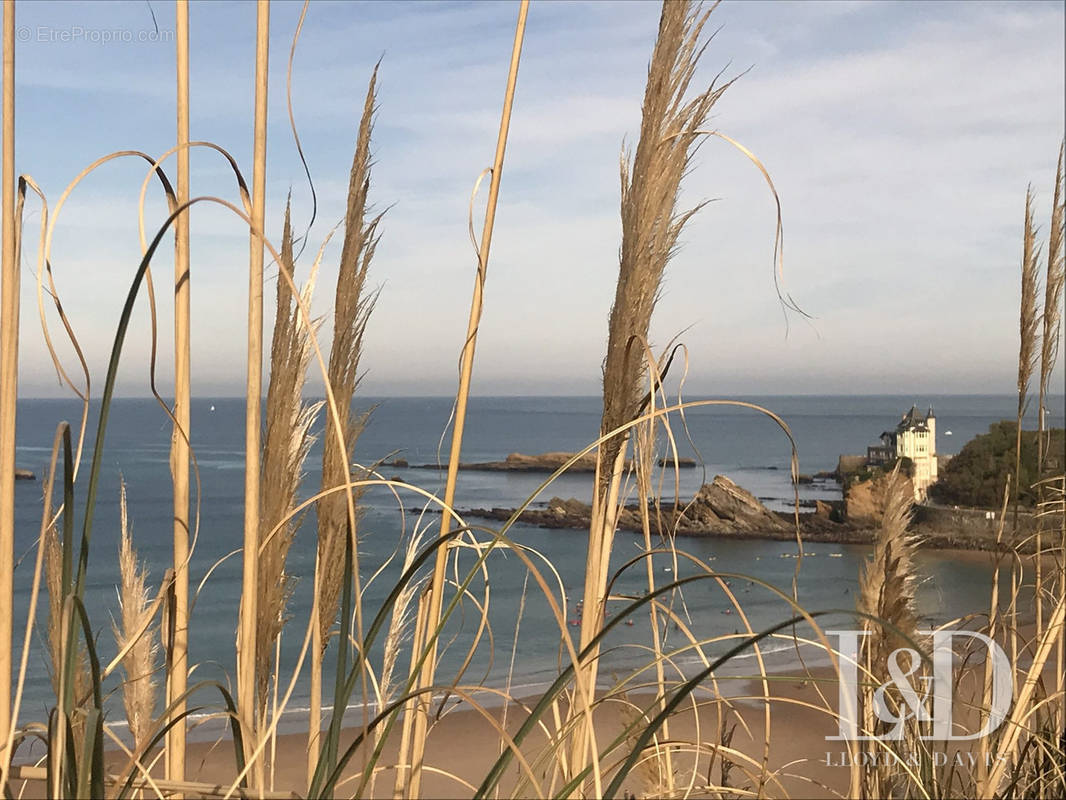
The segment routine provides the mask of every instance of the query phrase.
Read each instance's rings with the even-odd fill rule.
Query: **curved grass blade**
[[[141,260],[137,269],[122,310],[115,335],[102,394],[98,425],[86,494],[81,546],[76,587],[83,586],[88,557],[92,525],[101,468],[106,430],[119,363],[134,304],[145,274],[158,247],[173,223],[194,201],[190,201],[174,210],[157,232]]]
[[[212,680],[206,680],[197,683],[190,687],[180,696],[175,698],[171,705],[160,714],[155,724],[159,730],[135,753],[126,768],[128,773],[124,779],[120,777],[123,787],[116,797],[120,800],[128,796],[135,777],[135,764],[142,760],[143,756],[159,745],[171,729],[189,716],[198,713],[207,707],[201,706],[191,707],[169,719],[174,707],[187,701],[195,693],[208,688],[216,688],[222,696],[226,709],[226,715],[229,719],[237,773],[243,772],[245,767],[243,737],[236,705],[229,691],[219,682]],[[239,784],[239,788],[247,788],[247,779],[243,777]]]
[[[393,586],[367,630],[362,647],[355,653],[355,660],[343,683],[338,682],[338,688],[334,699],[332,716],[326,738],[322,745],[322,753],[308,790],[308,797],[322,796],[326,790],[323,784],[327,770],[334,771],[336,766],[336,755],[343,722],[343,715],[355,686],[358,673],[365,655],[386,623],[393,606],[407,584],[413,580],[418,571],[440,547],[445,546],[463,533],[466,529],[458,529],[443,537],[436,538],[422,549]],[[327,764],[327,755],[333,752],[333,761]],[[346,587],[350,592],[350,582],[346,581]]]

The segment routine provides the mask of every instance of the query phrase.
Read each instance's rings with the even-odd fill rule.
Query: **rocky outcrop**
[[[780,517],[766,508],[757,498],[724,476],[716,476],[711,483],[703,485],[691,503],[683,503],[675,507],[674,503],[663,503],[650,514],[653,528],[657,528],[661,519],[663,533],[674,532],[691,535],[706,534],[788,534],[793,528]],[[578,500],[553,497],[547,504],[547,509],[531,509],[522,513],[520,519],[524,522],[552,528],[587,528],[591,520],[590,506]],[[642,530],[641,511],[639,505],[629,505],[621,511],[617,527],[627,530]],[[513,513],[513,509],[478,509],[462,512],[466,515],[507,520]]]
[[[519,453],[510,453],[503,462],[491,462],[461,465],[460,469],[472,469],[514,471],[545,472],[552,472],[563,466],[575,454],[566,452],[550,452],[546,453],[530,455]],[[570,467],[572,471],[591,472],[595,470],[596,464],[596,452],[591,452],[584,455]]]
[[[590,507],[586,504],[572,498],[565,500],[554,496],[548,503],[548,513],[552,515],[556,520],[562,521],[566,520],[574,522],[583,520],[587,523],[590,517]]]
[[[777,515],[770,511],[753,495],[725,476],[718,475],[709,483],[702,486],[691,505],[684,510],[679,527],[712,532],[743,532],[783,530],[787,527]]]
[[[844,503],[846,520],[854,524],[864,523],[879,526],[884,514],[887,491],[893,476],[887,473],[868,480],[852,484],[846,488]],[[912,483],[906,479],[908,486]]]
[[[459,464],[459,470],[525,472],[551,473],[557,470],[573,457],[575,453],[556,451],[540,454],[530,455],[518,453],[509,454],[504,461],[464,463]],[[571,473],[593,473],[596,467],[596,453],[593,451],[582,456],[567,470]],[[684,468],[691,468],[696,466],[694,459],[677,459],[677,466]],[[660,459],[658,463],[662,466],[670,466],[676,462],[672,459]],[[439,468],[434,464],[416,465],[415,468],[432,469]],[[631,461],[626,467],[632,467]]]
[[[682,502],[676,509],[672,502],[649,508],[653,533],[675,533],[687,536],[720,536],[724,538],[753,538],[795,542],[797,534],[793,512],[771,512],[755,497],[726,478],[717,475],[712,482],[703,486],[691,503]],[[886,476],[851,486],[850,503],[814,501],[814,513],[799,514],[799,534],[804,541],[844,544],[873,544],[884,508]],[[923,548],[1008,551],[1011,545],[996,538],[997,522],[983,518],[986,512],[916,506],[914,527]],[[590,523],[590,506],[578,500],[553,497],[544,508],[529,509],[520,515],[521,522],[547,528],[568,528],[587,531]],[[642,531],[639,505],[629,505],[620,513],[618,530]],[[514,508],[461,510],[461,515],[507,521],[514,515]],[[1016,546],[1022,552],[1031,552],[1034,545],[1023,520],[1024,540]],[[960,516],[970,518],[964,525]]]

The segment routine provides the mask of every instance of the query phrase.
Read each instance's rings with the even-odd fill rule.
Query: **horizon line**
[[[735,392],[722,394],[694,393],[684,395],[689,400],[712,398],[733,399],[747,397],[795,398],[802,397],[909,397],[913,398],[930,397],[1017,397],[1015,392],[904,392],[896,393],[874,392],[843,393],[837,392],[822,393],[806,392]],[[601,394],[559,394],[537,393],[533,394],[472,394],[471,398],[490,399],[602,399]],[[397,394],[377,393],[356,396],[352,399],[453,399],[455,394]],[[191,400],[246,400],[245,394],[203,394],[191,396]],[[76,396],[38,396],[19,396],[18,400],[60,401],[67,400],[78,401]],[[115,394],[111,399],[156,400],[154,395]],[[306,399],[324,399],[325,395],[307,394]],[[1066,398],[1066,393],[1053,393],[1047,396],[1054,398]],[[94,402],[100,401],[100,396],[89,398]],[[265,394],[261,400],[267,400]]]

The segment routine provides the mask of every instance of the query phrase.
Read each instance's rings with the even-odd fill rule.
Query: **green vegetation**
[[[938,482],[930,488],[930,494],[936,501],[948,504],[995,508],[1002,504],[1004,487],[1007,476],[1014,474],[1016,458],[1017,427],[1015,421],[1002,421],[990,426],[987,434],[978,435],[944,466],[940,473]],[[1037,500],[1037,491],[1034,487],[1038,480],[1038,432],[1022,430],[1019,478],[1019,501],[1022,506],[1033,507]],[[1046,433],[1050,441],[1047,451],[1046,472],[1056,473],[1062,470],[1064,457],[1064,429],[1052,429]]]

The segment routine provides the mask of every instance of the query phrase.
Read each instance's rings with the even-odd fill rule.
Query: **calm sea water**
[[[244,400],[199,398],[192,405],[192,439],[200,474],[199,534],[191,566],[191,586],[198,590],[191,619],[190,656],[199,679],[232,677],[241,569],[240,556],[225,557],[241,546],[242,528]],[[114,404],[104,447],[103,470],[90,555],[86,601],[104,660],[115,653],[109,622],[116,609],[119,480],[126,480],[134,543],[157,585],[171,559],[170,424],[153,399],[118,399]],[[781,415],[793,430],[804,474],[833,469],[840,453],[860,453],[913,404],[936,407],[939,451],[951,454],[994,422],[1014,415],[1010,396],[832,397],[747,397]],[[772,505],[782,508],[791,495],[788,440],[776,424],[754,411],[712,406],[687,412],[688,437],[675,425],[682,457],[701,455],[707,470],[682,470],[682,492],[691,493],[716,474],[725,474]],[[532,688],[557,675],[560,636],[545,601],[514,554],[499,553],[489,563],[494,649],[482,646],[473,659],[467,681],[504,682],[518,628],[514,684]],[[463,448],[463,461],[499,460],[512,452],[534,453],[581,448],[597,436],[600,403],[595,397],[473,398]],[[364,401],[375,408],[355,453],[361,463],[400,456],[413,465],[434,463],[451,409],[450,398],[377,398]],[[395,561],[370,581],[416,526],[436,529],[437,517],[418,519],[422,499],[406,495],[404,516],[390,492],[371,489],[364,498],[360,555],[369,613],[379,608],[398,573]],[[992,573],[981,560],[931,552],[922,554],[921,611],[934,621],[984,610]],[[753,576],[790,594],[795,570],[794,548],[780,542],[686,539],[681,546],[724,572]],[[799,600],[809,609],[851,608],[865,547],[816,545],[798,577]],[[25,400],[19,403],[17,465],[44,475],[57,422],[78,420],[79,406],[67,400]],[[548,580],[579,599],[586,544],[581,531],[549,531],[519,524],[511,533],[517,542],[542,554],[558,572]],[[41,481],[17,483],[16,643],[21,651],[41,509]],[[283,677],[288,680],[307,625],[315,547],[312,517],[301,527],[289,557],[289,571],[300,578],[289,609],[291,617],[283,642]],[[515,506],[534,494],[545,475],[461,472],[457,507]],[[703,636],[732,633],[739,625],[721,590],[708,584],[691,587],[678,609]],[[40,613],[34,630],[22,719],[43,719],[50,701],[50,678],[41,646],[46,614]],[[740,577],[731,580],[755,629],[789,617],[789,607],[773,593]],[[643,662],[643,654],[625,644],[648,639],[647,625],[638,619],[617,634],[605,671],[621,675]],[[445,671],[459,665],[477,625],[478,611],[467,602],[449,624]],[[541,504],[553,496],[589,498],[589,476],[565,476],[537,497]],[[435,492],[442,488],[439,470],[388,468],[384,471]],[[623,533],[616,538],[615,559],[618,565],[638,554],[637,537]],[[618,592],[638,592],[645,581],[643,567],[623,573],[615,587]],[[320,454],[317,448],[308,460],[305,488],[318,487]],[[306,706],[306,683],[300,679],[291,706],[297,712]],[[673,578],[675,566],[663,557],[654,566],[663,581]],[[804,486],[804,498],[838,496],[831,488]],[[88,462],[85,458],[76,506],[80,524]],[[1051,418],[1062,425],[1063,399],[1056,397]],[[98,409],[94,404],[86,448],[92,447]],[[486,584],[478,578],[472,591],[482,597]],[[111,716],[121,719],[120,704],[114,701]],[[677,575],[693,571],[681,563]]]

